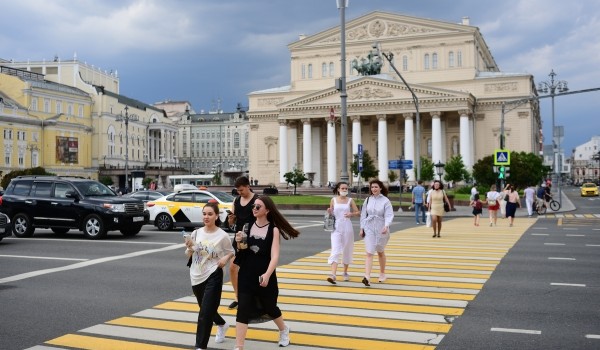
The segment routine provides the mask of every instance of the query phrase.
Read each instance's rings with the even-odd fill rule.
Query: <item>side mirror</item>
[[[79,198],[79,195],[74,191],[70,190],[65,193],[66,198],[72,198],[76,200],[80,199]]]

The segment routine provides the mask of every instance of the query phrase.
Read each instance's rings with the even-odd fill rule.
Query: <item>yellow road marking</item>
[[[129,341],[118,340],[72,334],[68,334],[48,341],[47,340],[46,344],[61,346],[79,349],[94,350],[112,350],[116,349],[139,350],[184,350],[190,347],[183,348],[148,344]]]

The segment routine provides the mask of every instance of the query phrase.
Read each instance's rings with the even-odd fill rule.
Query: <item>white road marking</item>
[[[296,229],[298,229],[312,227],[322,226],[323,224],[322,222],[318,224],[307,225],[299,226],[295,226]]]
[[[541,230],[545,230],[549,228],[545,227],[534,227],[533,229]]]
[[[574,261],[576,260],[575,258],[571,258],[555,257],[548,257],[549,260],[570,260]]]
[[[0,279],[0,284],[21,280],[42,275],[58,272],[66,271],[90,266],[103,263],[122,259],[126,259],[149,254],[158,253],[171,250],[184,248],[185,244],[177,244],[161,248],[139,251],[121,255],[101,258],[85,261],[62,267],[53,268],[29,272]]]
[[[42,238],[34,237],[28,238],[24,238],[8,237],[5,239],[20,240],[33,240],[37,241],[58,242],[83,242],[96,244],[107,243],[129,244],[148,245],[170,245],[175,244],[172,242],[144,242],[124,240],[123,241],[113,240],[100,240],[78,239],[64,239]]]
[[[502,328],[501,328],[491,328],[491,331],[500,332],[517,333],[526,334],[530,334],[539,335],[543,332],[536,330],[514,329]]]
[[[565,230],[578,231],[578,228],[563,228],[563,230]]]
[[[549,236],[549,234],[541,234],[533,233],[530,235],[537,236]]]
[[[600,339],[600,335],[588,334],[584,336],[587,338],[590,339]]]
[[[563,246],[567,244],[562,243],[544,243],[544,245],[559,246]]]
[[[564,286],[581,287],[586,287],[586,285],[584,284],[579,284],[561,283],[550,283],[550,285],[555,286]]]
[[[586,244],[586,246],[591,247],[600,247],[600,245],[592,244]]]
[[[585,235],[583,234],[566,234],[567,237],[585,237]]]
[[[16,258],[31,259],[55,260],[74,261],[86,261],[90,259],[86,259],[66,258],[48,257],[34,256],[30,256],[10,255],[0,255],[0,257]]]

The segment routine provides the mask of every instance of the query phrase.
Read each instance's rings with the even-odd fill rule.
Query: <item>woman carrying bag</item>
[[[450,207],[449,200],[443,188],[443,184],[439,180],[435,180],[432,186],[432,189],[429,193],[427,200],[428,207],[431,217],[432,224],[433,230],[433,237],[440,237],[442,222],[443,217],[446,211],[449,211]]]

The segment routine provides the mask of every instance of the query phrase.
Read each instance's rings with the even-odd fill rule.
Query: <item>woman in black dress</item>
[[[256,219],[249,231],[248,236],[244,242],[243,232],[238,231],[235,236],[238,248],[238,255],[236,259],[240,267],[238,275],[238,309],[236,317],[236,350],[242,350],[244,345],[248,327],[256,318],[265,315],[273,319],[279,330],[279,346],[288,346],[290,342],[289,335],[289,328],[284,322],[281,311],[277,306],[278,290],[277,278],[275,269],[278,263],[280,248],[280,235],[285,239],[296,238],[299,234],[279,212],[271,199],[267,196],[258,196],[253,206],[253,214]]]

